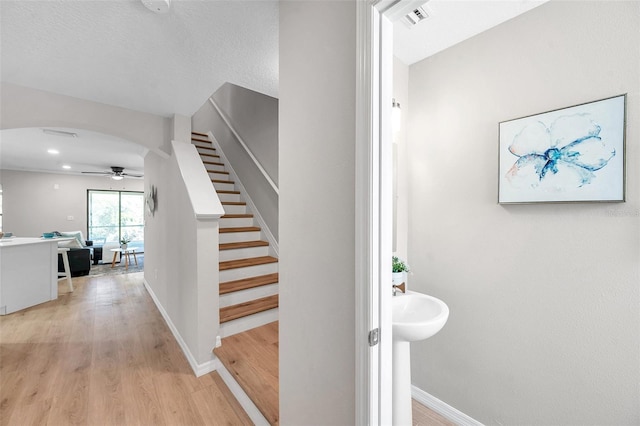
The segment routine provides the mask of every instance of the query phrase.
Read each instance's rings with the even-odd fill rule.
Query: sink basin
[[[449,314],[449,310],[446,304],[437,298],[423,294],[414,292],[407,292],[407,294],[400,293],[392,298],[392,328],[394,341],[400,341],[411,342],[426,339],[432,336],[442,329],[448,318]]]
[[[392,368],[393,372],[392,381],[393,408],[392,415],[393,425],[412,425],[412,408],[410,354],[410,342],[426,339],[432,336],[442,329],[449,316],[449,310],[446,304],[437,298],[419,293],[407,291],[406,295],[401,293],[392,298],[392,303],[393,363]]]

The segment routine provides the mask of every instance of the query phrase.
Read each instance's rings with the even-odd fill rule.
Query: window
[[[117,245],[124,236],[130,240],[130,246],[143,252],[144,238],[144,192],[93,190],[88,190],[87,214],[88,232],[88,239],[94,241],[95,245],[113,244]]]

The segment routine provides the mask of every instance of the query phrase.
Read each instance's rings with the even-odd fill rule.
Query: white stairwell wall
[[[145,285],[150,294],[181,347],[195,374],[199,376],[215,369],[217,365],[212,350],[215,346],[219,325],[218,311],[215,307],[218,296],[218,219],[224,212],[196,151],[187,141],[179,142],[173,141],[171,156],[150,152],[145,158],[145,193],[149,192],[151,185],[157,189],[157,210],[152,214],[147,212],[145,218],[146,253],[145,258]]]
[[[215,138],[215,144],[222,149],[227,160],[226,164],[231,166],[241,181],[245,191],[251,198],[265,225],[262,229],[268,229],[272,235],[277,249],[279,222],[279,197],[277,192],[278,176],[278,154],[279,150],[278,131],[278,99],[230,84],[225,84],[211,96],[192,117],[192,129],[206,133]],[[265,177],[260,168],[264,170],[275,185],[275,190]],[[243,144],[251,151],[252,155],[247,154]],[[216,102],[220,110],[213,106],[212,101]],[[262,166],[257,166],[252,157]]]

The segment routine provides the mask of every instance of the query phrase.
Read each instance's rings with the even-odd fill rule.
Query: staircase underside
[[[278,323],[277,321],[243,332],[222,339],[222,346],[214,349],[214,353],[271,425],[279,425],[279,358]]]

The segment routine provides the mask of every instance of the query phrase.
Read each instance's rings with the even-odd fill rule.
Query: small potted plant
[[[410,271],[409,266],[405,261],[401,259],[396,256],[392,256],[392,281],[393,285],[399,285],[406,281],[406,274]]]
[[[120,240],[120,246],[122,250],[126,250],[128,246],[128,244],[131,240],[126,236],[123,236]]]

